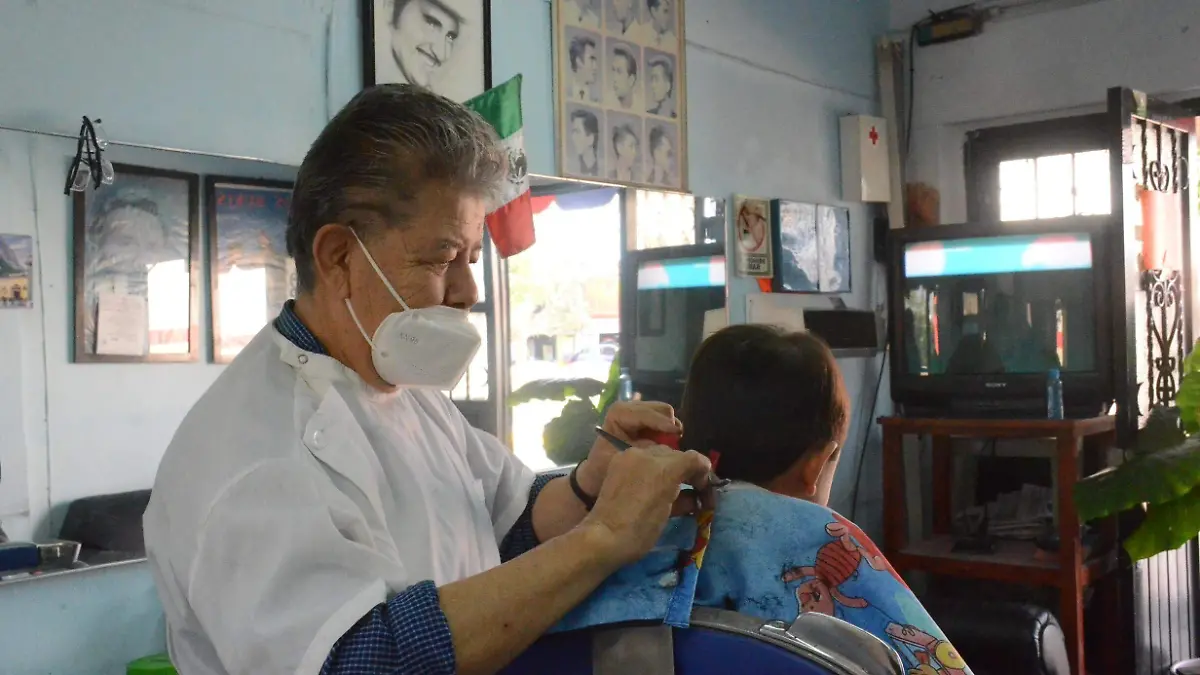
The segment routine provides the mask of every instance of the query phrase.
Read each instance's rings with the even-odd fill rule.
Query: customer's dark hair
[[[299,292],[312,291],[316,281],[312,261],[312,244],[318,230],[328,223],[344,223],[365,234],[374,227],[405,227],[416,210],[414,199],[424,185],[436,182],[487,198],[493,197],[507,174],[508,160],[490,124],[462,105],[414,85],[383,84],[361,91],[331,120],[312,145],[302,163],[295,183],[287,231],[288,253],[295,259]]]
[[[679,416],[684,426],[683,446],[704,453],[721,452],[718,470],[720,476],[762,485],[783,474],[807,452],[818,451],[831,442],[843,443],[849,421],[849,401],[840,371],[829,347],[819,338],[809,333],[789,333],[771,325],[734,325],[716,332],[701,344],[691,364]]]

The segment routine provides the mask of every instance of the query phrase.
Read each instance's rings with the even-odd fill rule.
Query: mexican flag
[[[526,158],[524,150],[521,99],[522,76],[518,75],[466,102],[466,106],[479,114],[494,127],[508,156],[509,168],[508,176],[494,210],[487,216],[486,221],[492,240],[502,258],[520,253],[534,244],[535,236]]]

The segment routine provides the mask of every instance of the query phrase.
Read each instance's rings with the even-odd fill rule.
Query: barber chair
[[[904,675],[899,655],[878,638],[839,619],[816,613],[803,614],[789,626],[777,621],[769,622],[734,612],[711,608],[694,608],[689,628],[681,629],[659,624],[621,624],[546,635],[500,673],[506,675],[712,675],[752,673],[758,675]]]

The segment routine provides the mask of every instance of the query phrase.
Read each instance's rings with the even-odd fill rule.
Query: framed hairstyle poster
[[[118,164],[114,183],[74,194],[73,226],[75,307],[74,362],[170,362],[193,361],[199,358],[198,337],[199,246],[198,175]]]
[[[554,57],[556,66],[557,138],[560,173],[565,177],[686,191],[687,185],[686,79],[684,57],[683,0],[554,0]]]
[[[486,0],[360,0],[363,42],[363,67],[364,87],[385,83],[407,83],[420,85],[453,100],[463,102],[485,91],[490,85],[490,2]]]
[[[287,255],[286,228],[293,187],[289,182],[221,177],[208,177],[205,184],[208,236],[210,295],[212,322],[212,352],[214,363],[228,363],[277,315],[286,301],[294,297],[296,288],[296,271],[294,261]]]

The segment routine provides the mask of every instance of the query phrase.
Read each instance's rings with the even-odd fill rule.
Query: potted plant
[[[1146,427],[1139,432],[1135,448],[1127,451],[1121,464],[1080,481],[1075,488],[1075,502],[1080,519],[1085,522],[1131,510],[1141,510],[1145,512],[1140,524],[1123,542],[1124,548],[1134,562],[1179,548],[1200,533],[1200,348],[1185,358],[1183,373],[1176,398],[1176,408],[1157,407],[1151,411]]]
[[[619,358],[614,358],[609,371],[607,381],[603,383],[591,378],[545,379],[530,381],[509,395],[509,405],[514,406],[534,400],[566,401],[561,413],[544,427],[543,434],[544,449],[548,458],[559,466],[577,464],[586,458],[596,438],[594,428],[601,424],[608,409],[617,398],[620,385]]]

